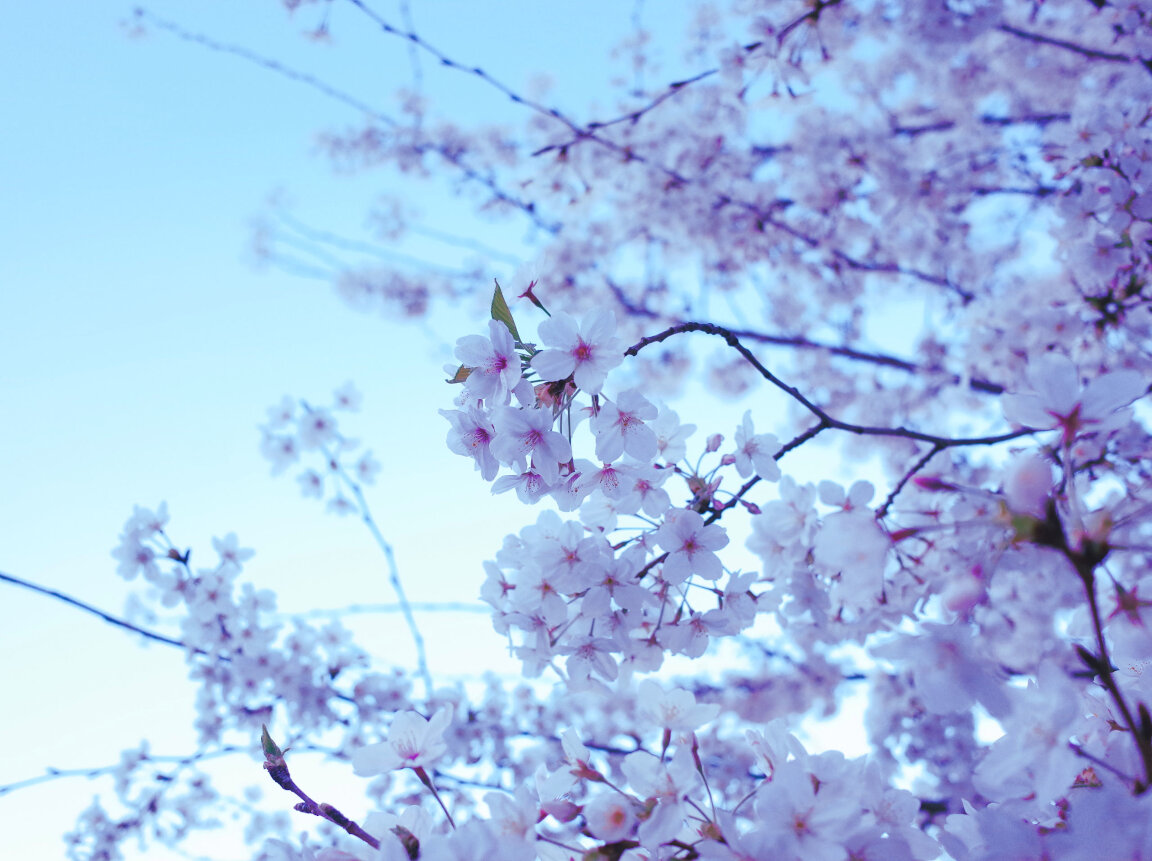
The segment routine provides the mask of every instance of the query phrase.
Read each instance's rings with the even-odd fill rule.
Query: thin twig
[[[33,591],[56,599],[97,617],[108,623],[140,635],[147,639],[194,652],[198,654],[211,655],[211,653],[196,647],[191,647],[182,641],[145,629],[126,620],[111,614],[64,593],[0,571],[0,579]]]

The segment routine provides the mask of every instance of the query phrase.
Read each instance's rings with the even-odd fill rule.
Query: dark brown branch
[[[912,373],[932,372],[936,369],[925,368],[911,361],[887,354],[867,352],[848,347],[823,343],[799,336],[778,336],[751,330],[735,330],[730,330],[736,337],[746,340],[754,340],[761,343],[777,346],[816,350],[853,360]],[[981,379],[973,379],[968,381],[968,387],[974,391],[998,395],[1003,393],[1005,389],[1001,384]],[[959,375],[951,375],[951,381],[957,384],[961,382]],[[690,321],[677,321],[675,325],[681,325]]]
[[[80,600],[66,594],[0,571],[0,581],[4,581],[56,599],[93,615],[112,625],[134,632],[150,640],[187,650],[189,646],[182,641],[168,637],[140,627],[124,619],[110,614]],[[199,648],[191,648],[194,653],[207,655],[211,654]]]
[[[1092,59],[1099,59],[1112,62],[1131,63],[1137,59],[1127,55],[1109,52],[1082,46],[1072,42],[1021,29],[1009,24],[1002,24],[997,28],[1003,32],[1031,42],[1058,47]]]
[[[521,95],[479,67],[468,66],[449,57],[417,34],[394,26],[360,0],[345,0],[370,19],[385,33],[405,40],[434,57],[443,67],[476,77],[514,102],[562,124],[575,136],[568,144],[559,144],[535,151],[535,156],[556,148],[563,152],[566,147],[582,141],[592,141],[618,155],[624,163],[642,164],[666,177],[670,188],[689,185],[693,180],[676,169],[663,165],[632,149],[597,133],[605,124],[582,125],[561,111]],[[831,254],[838,261],[855,269],[878,272],[905,274],[930,284],[952,290],[966,303],[973,298],[972,294],[945,278],[892,264],[860,260],[838,250],[832,250]],[[737,205],[747,210],[755,217],[760,228],[769,225],[815,248],[823,244],[820,240],[784,223],[755,204],[734,199],[725,194],[718,194],[714,205],[716,209],[729,205]],[[538,225],[553,233],[559,233],[561,224],[545,224],[539,221],[533,205],[509,197],[498,191],[490,178],[469,174],[469,169],[452,161],[451,154],[439,153],[462,170],[468,178],[484,182],[498,198],[513,203],[531,215]],[[824,9],[838,5],[842,0],[817,0],[812,9],[786,26],[779,36],[780,42],[796,27],[809,20],[816,21]],[[744,46],[747,52],[758,48],[760,43]]]
[[[895,428],[859,425],[842,421],[833,417],[812,402],[797,389],[785,383],[768,370],[752,352],[740,342],[739,338],[730,330],[709,323],[683,323],[652,336],[646,337],[625,351],[625,356],[636,356],[639,351],[652,344],[661,342],[675,335],[688,332],[700,332],[721,337],[753,366],[762,377],[790,396],[820,420],[820,428],[831,428],[859,435],[897,437],[938,445],[942,448],[979,445],[991,445],[1033,434],[1034,430],[1026,428],[1001,434],[979,437],[948,438],[900,427]]]
[[[1001,116],[985,114],[980,116],[980,122],[986,125],[1006,127],[1012,125],[1026,125],[1031,124],[1045,126],[1051,123],[1069,120],[1071,115],[1065,112],[1052,113],[1024,114],[1017,116]],[[947,131],[953,129],[958,124],[953,120],[940,120],[917,126],[894,125],[891,132],[896,135],[912,137],[922,134],[941,131]]]
[[[885,499],[884,503],[876,509],[876,519],[881,519],[885,516],[897,497],[909,480],[925,467],[933,457],[944,449],[939,445],[933,445],[926,454],[921,457],[913,466],[908,469]]]

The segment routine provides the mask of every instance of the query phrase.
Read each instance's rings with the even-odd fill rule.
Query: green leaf
[[[491,318],[505,324],[513,338],[517,342],[521,342],[521,338],[518,331],[510,310],[502,293],[499,283],[497,280],[491,306]]]
[[[264,754],[266,758],[269,762],[282,758],[283,752],[272,739],[267,729],[266,725],[262,724],[262,732],[261,741]]]

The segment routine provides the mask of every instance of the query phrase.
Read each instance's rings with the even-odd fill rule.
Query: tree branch
[[[7,582],[56,599],[97,617],[108,623],[136,633],[150,640],[192,651],[198,654],[210,655],[210,653],[198,648],[190,647],[183,641],[165,636],[138,626],[122,618],[113,615],[59,591],[5,573],[0,571],[0,580]]]
[[[898,437],[937,445],[942,448],[979,445],[989,445],[1007,441],[1029,435],[1035,432],[1031,427],[991,436],[953,438],[937,436],[901,427],[896,428],[858,425],[834,418],[812,402],[797,389],[785,383],[768,370],[750,350],[744,346],[733,332],[722,327],[706,323],[682,323],[655,335],[646,337],[625,351],[625,356],[635,356],[644,348],[678,334],[689,332],[700,332],[720,337],[739,353],[759,372],[762,377],[787,394],[820,420],[819,428],[832,428],[860,435]]]

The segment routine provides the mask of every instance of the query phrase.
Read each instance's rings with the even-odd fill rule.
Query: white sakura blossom
[[[603,464],[599,469],[589,461],[579,459],[575,464],[577,477],[571,492],[579,496],[581,500],[588,494],[597,491],[612,499],[621,499],[629,493],[634,483],[632,468],[624,463],[616,464]]]
[[[1094,379],[1086,386],[1081,386],[1079,371],[1070,359],[1058,353],[1046,353],[1029,364],[1027,377],[1034,391],[1004,395],[1001,399],[1004,415],[1010,422],[1039,429],[1060,428],[1065,444],[1084,433],[1100,433],[1115,429],[1127,421],[1128,417],[1122,409],[1147,392],[1149,383],[1140,373],[1127,369],[1109,372]]]
[[[268,430],[278,430],[288,425],[294,420],[297,403],[291,396],[285,395],[278,404],[267,408]]]
[[[594,837],[607,843],[614,843],[629,837],[633,832],[637,824],[637,818],[633,803],[626,795],[604,792],[597,795],[583,806],[582,812],[588,830]]]
[[[744,413],[742,422],[735,432],[735,465],[739,474],[746,478],[754,473],[764,480],[771,481],[779,480],[781,473],[774,457],[781,449],[779,442],[773,434],[760,434],[756,436],[750,410]]]
[[[605,463],[613,461],[625,453],[639,461],[646,463],[656,456],[658,449],[656,434],[644,421],[656,419],[658,410],[634,388],[620,393],[616,402],[603,397],[599,411],[592,419],[592,428],[596,436],[596,456]]]
[[[640,683],[638,694],[642,715],[664,729],[685,732],[694,732],[719,714],[720,708],[718,704],[707,703],[697,704],[695,694],[681,688],[674,688],[666,692],[656,681],[648,679]]]
[[[682,424],[677,413],[666,406],[660,405],[657,418],[648,424],[657,436],[657,459],[669,464],[675,464],[686,456],[686,440],[696,431],[696,424]]]
[[[363,398],[362,394],[351,381],[347,381],[333,393],[333,404],[335,409],[341,409],[353,412],[359,411]]]
[[[323,497],[324,485],[323,478],[319,473],[312,469],[308,469],[297,475],[297,480],[301,487],[301,493],[306,498],[314,498],[319,499]]]
[[[366,451],[357,461],[353,468],[353,472],[357,480],[362,483],[367,485],[371,485],[375,484],[376,478],[382,468],[381,464],[373,455],[370,451]]]
[[[677,508],[666,513],[664,524],[654,534],[655,542],[669,553],[661,571],[665,580],[674,585],[681,583],[694,573],[708,580],[718,579],[722,572],[722,565],[715,552],[728,544],[729,539],[723,528],[715,524],[705,525],[702,515],[694,511]]]
[[[670,761],[664,761],[648,752],[634,752],[625,757],[621,767],[631,786],[650,805],[655,802],[647,818],[640,823],[637,836],[642,846],[652,853],[660,845],[676,838],[682,831],[686,831],[685,815],[687,807],[684,799],[700,784],[700,776],[695,767],[690,750],[685,746],[678,746]]]
[[[563,435],[553,430],[553,417],[550,411],[545,409],[518,409],[510,407],[500,407],[493,414],[493,422],[496,432],[496,438],[492,444],[492,452],[501,462],[524,472],[527,459],[531,458],[532,465],[549,486],[558,481],[560,465],[568,463],[572,458],[571,445]]]
[[[812,552],[816,564],[830,574],[837,576],[833,591],[835,599],[854,607],[866,607],[878,600],[883,589],[885,565],[893,543],[878,525],[868,509],[835,512],[825,517],[812,545]]]
[[[276,435],[266,431],[262,437],[261,454],[272,463],[272,475],[277,475],[284,471],[287,467],[299,459],[300,455],[298,442],[296,437],[291,435]]]
[[[917,695],[927,709],[936,714],[948,714],[966,711],[978,700],[994,717],[1003,717],[1009,712],[1009,702],[1002,687],[977,652],[972,627],[962,622],[949,625],[924,623],[919,635],[903,635],[893,642],[874,647],[871,651],[877,657],[905,663],[911,672]]]
[[[357,749],[352,754],[353,771],[362,776],[370,776],[401,768],[420,768],[431,764],[446,752],[447,746],[443,737],[452,720],[453,709],[450,705],[439,709],[430,720],[414,711],[400,712],[393,720],[386,740]]]
[[[398,826],[409,832],[421,844],[435,833],[436,825],[428,811],[417,805],[404,806],[399,815],[386,811],[379,811],[368,814],[361,824],[367,832],[377,837],[381,844],[377,854],[369,855],[372,861],[406,861],[409,857],[406,849],[393,829]]]
[[[579,389],[589,394],[598,394],[603,386],[607,373],[623,361],[623,345],[614,335],[616,327],[615,316],[611,310],[604,308],[587,313],[579,325],[569,314],[558,312],[540,324],[539,333],[542,342],[549,347],[533,357],[532,366],[544,381],[560,381],[571,376]]]
[[[336,419],[327,410],[320,408],[309,408],[298,422],[298,438],[302,447],[306,450],[319,448],[337,441],[338,436]]]
[[[502,840],[518,846],[523,850],[534,850],[536,835],[535,827],[540,817],[540,801],[535,785],[528,783],[519,785],[513,794],[498,792],[489,792],[483,797],[490,811],[492,826]]]
[[[466,411],[454,410],[439,410],[440,414],[450,421],[452,427],[447,437],[447,443],[450,450],[459,455],[473,458],[484,480],[491,481],[499,470],[499,464],[491,450],[491,443],[495,435],[495,430],[488,415],[480,406],[469,406]]]
[[[484,400],[490,408],[508,403],[512,392],[521,380],[521,362],[512,336],[504,322],[489,320],[489,337],[473,334],[458,339],[454,354],[470,372],[464,383],[465,390],[471,397]]]
[[[499,494],[511,489],[515,490],[518,499],[525,504],[533,505],[552,489],[548,482],[533,468],[516,475],[506,475],[499,478],[493,483],[492,494]]]
[[[222,564],[238,568],[255,555],[255,551],[248,548],[241,548],[236,533],[231,532],[222,538],[212,538],[213,547],[219,556]]]
[[[773,839],[774,851],[768,857],[789,861],[847,861],[848,855],[842,843],[860,823],[861,815],[858,804],[845,803],[845,797],[834,784],[821,783],[798,761],[792,760],[781,764],[775,771],[771,781],[761,785],[756,795],[757,826]]]
[[[976,768],[973,783],[992,802],[1026,798],[1035,803],[1038,814],[1042,814],[1047,805],[1065,796],[1085,764],[1068,746],[1067,739],[1080,729],[1083,707],[1079,689],[1067,675],[1065,669],[1049,661],[1040,666],[1036,681],[1030,681],[1026,690],[1011,690],[1012,710],[1007,719],[1002,719],[1006,734],[995,742]]]
[[[965,800],[963,803],[965,814],[949,814],[946,818],[945,830],[940,834],[940,842],[955,861],[1008,861],[1012,859],[1038,859],[1046,857],[1040,835],[1034,825],[1005,806],[994,804],[978,809]],[[1092,855],[1093,859],[1124,856]]]

